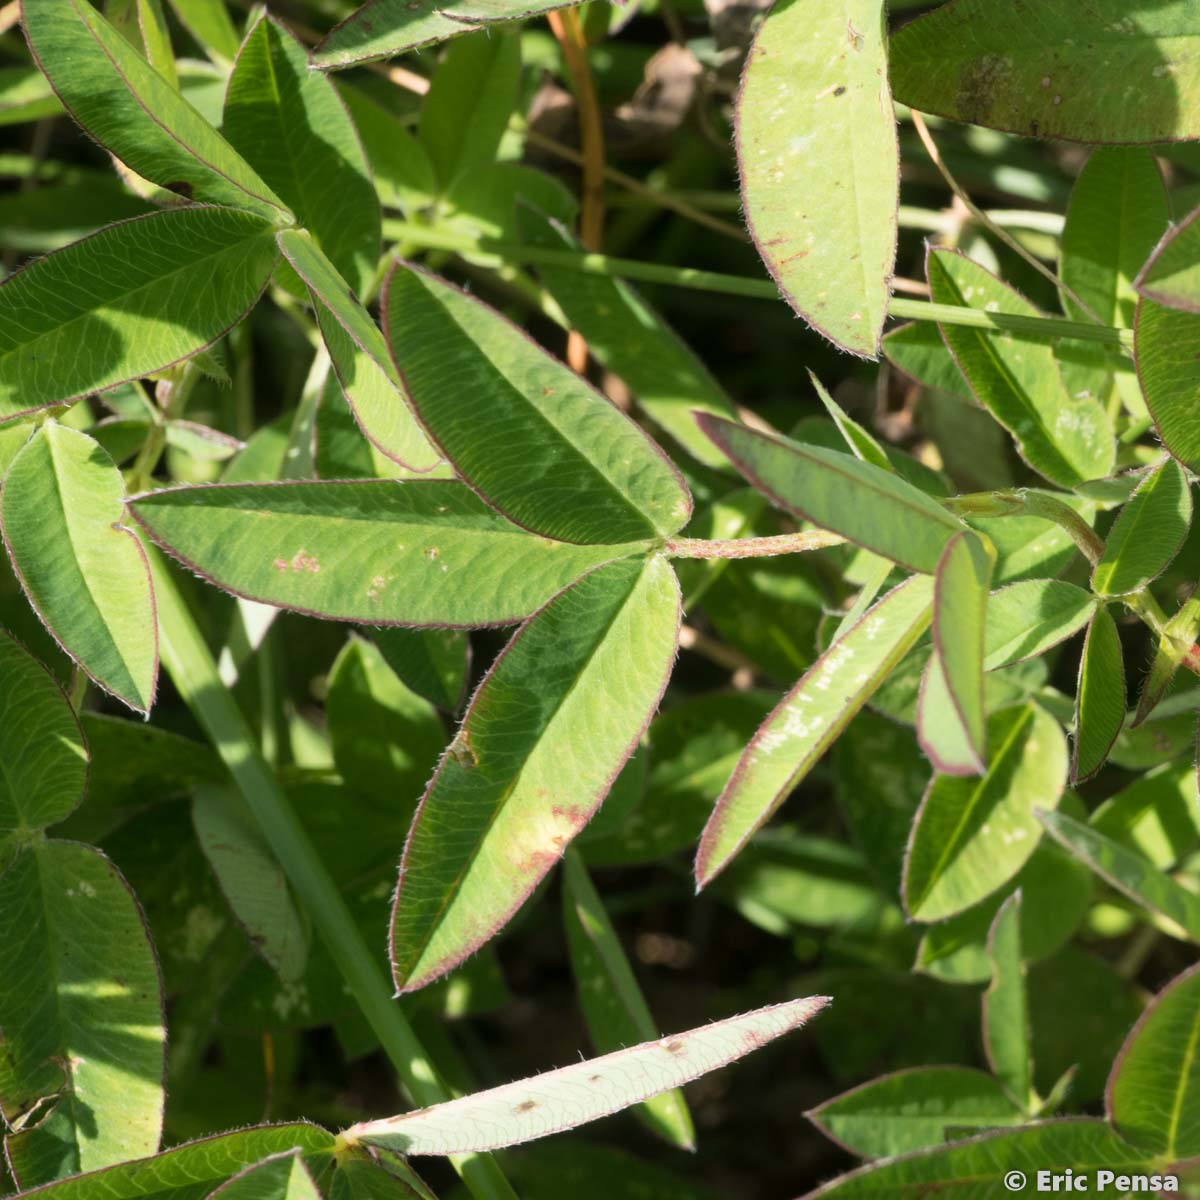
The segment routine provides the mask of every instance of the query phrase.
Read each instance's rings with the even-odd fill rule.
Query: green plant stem
[[[767,300],[777,300],[780,294],[772,281],[593,254],[536,247],[489,238],[476,239],[462,234],[398,220],[385,220],[383,229],[388,240],[405,241],[420,248],[444,250],[505,262],[551,265],[587,273]],[[1051,317],[1034,317],[893,297],[888,314],[895,319],[926,321],[1007,332],[1096,342],[1119,347],[1133,346],[1133,331]]]
[[[184,701],[207,732],[264,833],[298,897],[309,912],[334,961],[413,1100],[425,1107],[451,1098],[399,1004],[393,999],[391,985],[363,940],[349,910],[287,798],[255,744],[255,740],[233,698],[220,679],[211,654],[158,550],[147,544],[157,601],[162,661]],[[476,1200],[516,1200],[515,1195],[493,1158],[475,1153],[451,1159]]]
[[[719,540],[684,538],[669,539],[664,544],[664,550],[670,557],[689,559],[733,559],[780,556],[844,544],[845,538],[821,529],[802,532],[762,537]]]

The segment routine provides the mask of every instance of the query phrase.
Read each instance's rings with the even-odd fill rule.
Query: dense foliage
[[[1200,1195],[1200,807],[1196,777],[1200,549],[1191,494],[1200,454],[1200,11],[1195,0],[838,0],[629,0],[564,8],[562,0],[278,0],[266,9],[212,0],[16,0],[0,7],[0,476],[0,1189],[67,1200],[401,1200],[413,1197],[964,1197],[1034,1190],[1038,1171],[1138,1177]]]

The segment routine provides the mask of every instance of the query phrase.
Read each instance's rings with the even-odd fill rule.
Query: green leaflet
[[[1037,816],[1049,834],[1105,881],[1144,908],[1168,919],[1176,935],[1200,943],[1200,897],[1177,882],[1136,850],[1129,849],[1087,825],[1061,813],[1041,812]]]
[[[746,222],[761,256],[788,303],[819,332],[849,352],[876,358],[888,305],[896,249],[899,152],[888,78],[886,26],[883,0],[850,0],[832,5],[786,0],[772,9],[761,26],[746,61],[737,106],[736,141]]]
[[[98,1193],[108,1200],[139,1200],[143,1197],[159,1200],[195,1200],[240,1171],[266,1157],[299,1148],[311,1158],[327,1158],[334,1144],[334,1135],[306,1121],[287,1124],[258,1126],[185,1143],[148,1158],[124,1162],[90,1174],[66,1179],[36,1192],[47,1200],[94,1200]]]
[[[365,1147],[342,1148],[337,1159],[337,1171],[328,1187],[329,1200],[437,1200],[436,1196],[427,1188],[405,1159],[395,1156],[379,1157]]]
[[[1072,780],[1077,782],[1089,778],[1103,766],[1125,720],[1126,691],[1120,639],[1115,622],[1108,609],[1102,606],[1094,613],[1085,638],[1078,679],[1072,761]]]
[[[180,21],[196,40],[216,60],[232,63],[238,53],[239,41],[237,33],[223,0],[168,0]]]
[[[974,760],[972,774],[984,772],[987,757],[984,694],[984,636],[991,572],[995,557],[994,551],[976,533],[965,531],[954,536],[946,545],[935,577],[932,628],[934,649],[951,702],[951,714],[961,726],[965,741]]]
[[[808,1194],[803,1200],[924,1200],[932,1194],[958,1192],[965,1197],[999,1197],[1008,1194],[1003,1181],[1007,1173],[1018,1170],[1035,1187],[1038,1170],[1065,1175],[1069,1168],[1078,1177],[1095,1178],[1095,1172],[1103,1168],[1116,1174],[1151,1173],[1149,1158],[1123,1141],[1103,1119],[1075,1118],[1040,1123],[929,1148],[855,1170]]]
[[[1170,204],[1159,166],[1150,150],[1124,147],[1094,149],[1072,191],[1062,238],[1060,276],[1102,323],[1132,329],[1137,298],[1134,281],[1170,224]],[[1069,297],[1064,297],[1066,312],[1077,320],[1087,320],[1087,314]]]
[[[658,1029],[608,914],[577,852],[570,848],[563,859],[563,917],[573,973],[593,1048],[602,1054],[657,1037]],[[643,1103],[634,1112],[646,1126],[665,1140],[684,1149],[694,1149],[695,1132],[684,1094],[677,1089],[663,1093]]]
[[[20,846],[35,832],[62,821],[79,805],[87,785],[89,756],[84,733],[62,690],[46,668],[7,635],[0,632],[0,870],[6,860],[10,844]]]
[[[1132,1143],[1168,1161],[1178,1161],[1200,1153],[1200,1056],[1196,1055],[1200,1037],[1200,968],[1193,967],[1172,981],[1150,1004],[1125,1042],[1115,1062],[1106,1097],[1109,1117],[1120,1133]]]
[[[1011,584],[991,593],[988,604],[984,646],[984,667],[989,671],[1013,663],[1037,657],[1073,635],[1089,621],[1098,602],[1083,589],[1064,581],[1049,579],[1032,579]]]
[[[809,378],[830,418],[834,423],[846,444],[855,457],[890,472],[895,471],[884,449],[864,427],[847,415],[816,376],[809,370]]]
[[[113,462],[89,436],[48,420],[12,461],[0,497],[0,520],[11,561],[31,604],[65,650],[101,686],[138,712],[148,712],[154,701],[158,668],[158,644],[154,600],[146,558],[135,534],[125,526],[124,484]]]
[[[929,388],[966,400],[971,396],[970,389],[952,354],[941,337],[937,326],[927,322],[913,322],[890,330],[882,339],[881,348],[888,361],[915,381]]]
[[[828,997],[815,996],[788,1001],[582,1062],[421,1110],[353,1126],[344,1137],[411,1155],[432,1154],[442,1155],[514,1145],[582,1124],[622,1109],[741,1058],[744,1054],[806,1023],[828,1004]]]
[[[298,1152],[286,1152],[246,1168],[210,1193],[209,1200],[321,1200],[321,1195]]]
[[[1024,1116],[998,1082],[983,1071],[959,1066],[916,1067],[879,1077],[825,1102],[804,1115],[825,1135],[855,1155],[869,1159],[889,1157],[929,1147],[937,1147],[966,1130],[987,1130],[1020,1123]]]
[[[933,651],[928,657],[920,679],[915,711],[919,746],[936,771],[948,775],[977,775],[981,773],[981,754],[972,742],[949,686],[942,657]]]
[[[345,783],[367,798],[386,798],[387,808],[401,820],[403,814],[411,815],[446,741],[442,723],[430,703],[407,688],[392,670],[379,648],[352,636],[338,656],[330,672],[326,704],[328,731],[335,763]],[[434,639],[454,632],[438,630],[392,631],[406,638]]]
[[[7,1136],[6,1151],[22,1189],[156,1151],[162,1128],[165,1035],[158,968],[140,910],[121,875],[99,851],[75,842],[41,841],[26,848],[0,876],[0,942],[5,948],[5,970],[0,976],[0,1025],[4,1053],[0,1055],[0,1109],[11,1124],[47,1098],[57,1097],[46,1118]]]
[[[536,272],[565,314],[571,326],[583,335],[593,356],[624,380],[647,415],[699,461],[713,468],[728,467],[727,459],[698,428],[692,414],[698,410],[733,419],[733,403],[691,349],[634,289],[619,279],[540,265]],[[524,205],[518,205],[518,225],[524,243],[556,249],[578,250],[578,245],[561,224]]]
[[[254,25],[238,53],[226,93],[222,129],[226,138],[285,202],[358,295],[370,284],[380,253],[380,208],[366,156],[352,121],[331,80],[309,68],[307,52],[294,37],[270,17],[263,17]]]
[[[1200,386],[1200,314],[1166,307],[1144,297],[1138,305],[1135,322],[1135,355],[1141,391],[1164,447],[1192,471],[1200,467],[1200,421],[1194,399]]]
[[[1100,596],[1117,596],[1136,591],[1161,574],[1179,552],[1190,525],[1193,507],[1189,478],[1174,458],[1166,458],[1145,477],[1121,510],[1106,540],[1103,555],[1092,572],[1092,588]]]
[[[993,968],[992,979],[983,999],[983,1031],[985,1052],[993,1073],[1023,1109],[1034,1103],[1032,1050],[1021,931],[1022,895],[1017,891],[1002,904],[992,924],[988,940],[988,952]]]
[[[432,164],[425,149],[399,118],[360,88],[339,81],[339,93],[348,108],[371,165],[376,188],[382,202],[389,207],[398,208],[410,215],[428,207],[435,199],[437,187]]]
[[[178,76],[169,34],[160,0],[109,0],[104,7],[105,16],[121,35],[178,91]]]
[[[278,258],[270,226],[254,214],[226,209],[198,207],[159,212],[109,227],[28,265],[0,284],[0,418],[10,418],[160,371],[210,344],[237,322],[258,299]]]
[[[195,790],[192,806],[192,821],[198,841],[233,913],[245,931],[250,942],[285,983],[294,983],[303,976],[307,959],[309,937],[283,873],[268,842],[239,794],[226,788],[202,786]]]
[[[43,74],[34,67],[22,66],[7,66],[0,69],[0,127],[56,116],[62,113],[62,106]]]
[[[464,960],[508,921],[596,810],[638,742],[661,697],[673,662],[680,617],[680,595],[673,571],[662,558],[615,563],[587,575],[559,595],[522,627],[480,686],[418,809],[404,852],[391,927],[393,974],[401,992],[417,989]]]
[[[1089,823],[1095,831],[1129,849],[1136,851],[1158,867],[1171,868],[1188,854],[1200,839],[1199,818],[1194,800],[1196,783],[1193,762],[1163,763],[1137,777],[1127,786],[1104,802],[1091,817]]]
[[[1042,0],[1035,20],[1014,22],[1012,12],[984,0],[958,0],[902,28],[891,41],[892,84],[898,100],[923,111],[1019,134],[1096,143],[1148,143],[1194,138],[1200,130],[1200,71],[1193,48],[1200,33],[1200,17],[1190,0],[1093,0],[1082,10],[1076,0]],[[1115,81],[1107,91],[1095,87],[1098,79]]]
[[[455,41],[448,47],[434,75],[420,111],[419,139],[429,156],[441,193],[448,192],[456,179],[465,174],[480,171],[492,163],[516,101],[521,65],[519,38],[507,34],[485,31]]]
[[[23,0],[22,11],[25,30],[32,53],[71,115],[89,134],[141,176],[191,200],[223,204],[250,210],[271,221],[286,221],[289,215],[284,204],[227,141],[85,0]],[[195,291],[186,297],[194,303]]]
[[[707,885],[731,860],[811,768],[926,629],[933,597],[930,580],[913,576],[887,594],[821,656],[765,720],[743,752],[715,806],[701,839],[694,869],[698,886]]]
[[[916,571],[933,574],[949,539],[964,529],[963,524],[929,496],[892,473],[846,454],[772,435],[701,413],[696,419],[709,438],[724,451],[746,479],[775,504],[880,555]]]
[[[529,534],[495,513],[462,484],[446,481],[413,482],[365,481],[204,486],[147,493],[130,504],[135,516],[154,540],[191,568],[232,593],[279,607],[365,624],[477,626],[510,624],[525,618],[589,568],[643,551],[642,545],[574,546]]]
[[[1161,305],[1192,312],[1200,311],[1200,227],[1197,223],[1200,216],[1199,208],[1179,224],[1168,231],[1144,264],[1133,285],[1139,294]]]
[[[373,59],[388,57],[469,31],[476,26],[534,16],[565,6],[564,0],[369,0],[330,32],[313,53],[313,65],[326,71]]]
[[[1066,488],[1111,473],[1115,459],[1112,431],[1103,408],[1091,397],[1069,395],[1063,385],[1050,341],[942,324],[942,335],[979,402],[1012,434],[1026,463],[1046,478]],[[1032,316],[1040,314],[1026,299],[980,265],[954,250],[933,250],[927,256],[927,270],[933,302]]]
[[[406,686],[439,708],[448,711],[456,711],[464,697],[471,657],[471,648],[467,635],[461,631],[445,629],[415,630],[392,628],[369,630],[368,635],[378,648],[386,662]]]
[[[986,945],[993,920],[1002,903],[1019,888],[1022,896],[1020,933],[1024,958],[1031,963],[1042,960],[1062,949],[1089,911],[1095,890],[1093,878],[1084,865],[1060,848],[1052,839],[1042,837],[1030,859],[1003,888],[964,912],[927,928],[923,934],[913,969],[950,983],[963,984],[986,983],[994,972]],[[1073,815],[1084,816],[1083,807],[1067,792],[1059,806]]]
[[[961,912],[996,890],[1015,874],[1034,852],[1040,832],[1034,810],[1055,808],[1065,787],[1068,763],[1065,737],[1057,722],[1036,705],[1029,703],[993,712],[988,723],[988,739],[992,749],[986,774],[977,780],[935,774],[915,818],[905,860],[903,895],[906,910],[916,921],[934,922]]]
[[[545,536],[576,542],[631,541],[675,532],[691,517],[691,498],[681,477],[660,449],[627,416],[493,309],[426,272],[398,262],[388,277],[383,303],[385,329],[394,361],[423,425],[463,478],[513,521]]]
[[[357,63],[388,57],[466,32],[470,28],[442,14],[440,0],[369,0],[332,29],[312,53],[313,66],[325,70],[334,70]]]
[[[419,472],[429,471],[443,460],[441,455],[430,443],[413,414],[379,328],[306,230],[281,230],[277,239],[282,254],[307,286],[333,368],[360,429],[375,448],[399,464]]]

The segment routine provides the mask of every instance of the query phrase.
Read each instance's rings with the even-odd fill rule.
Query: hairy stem
[[[158,608],[162,661],[181,696],[209,736],[261,828],[295,892],[312,917],[325,945],[412,1099],[424,1107],[452,1098],[392,993],[389,981],[365,942],[341,894],[261,753],[232,695],[220,680],[215,662],[159,551],[147,544]],[[517,1200],[496,1162],[488,1155],[461,1155],[452,1160],[475,1200]]]
[[[724,540],[685,538],[668,539],[663,546],[669,557],[691,559],[736,559],[780,556],[844,544],[845,537],[823,530],[812,530],[803,532],[770,536]]]
[[[476,238],[446,230],[425,227],[400,220],[384,220],[384,235],[390,240],[402,240],[424,249],[439,249],[491,259],[497,262],[542,263],[587,273],[767,300],[778,300],[778,289],[772,281],[594,254],[537,247],[490,238]],[[1133,331],[1051,317],[1034,317],[893,297],[888,311],[891,317],[1007,332],[1096,342],[1116,346],[1132,346]]]

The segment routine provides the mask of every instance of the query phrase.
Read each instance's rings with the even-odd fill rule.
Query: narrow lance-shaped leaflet
[[[933,595],[931,580],[915,575],[888,593],[823,654],[767,718],[744,751],[715,806],[702,836],[695,865],[697,886],[704,887],[729,863],[755,831],[764,824],[928,627]]]
[[[829,1004],[829,997],[813,996],[781,1003],[694,1029],[415,1112],[353,1126],[342,1135],[344,1141],[380,1146],[408,1155],[441,1155],[515,1145],[598,1119],[719,1068],[810,1020]]]

